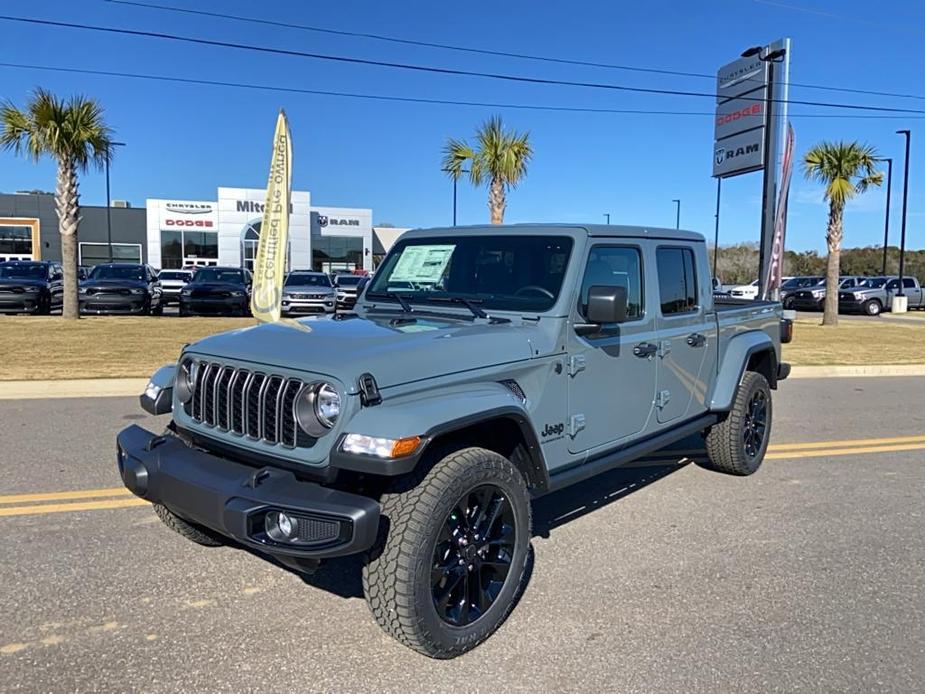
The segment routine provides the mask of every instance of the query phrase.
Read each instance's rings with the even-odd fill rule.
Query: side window
[[[906,288],[915,288],[915,283],[913,279],[911,278],[904,278],[903,281],[903,287]]]
[[[885,288],[888,290],[894,290],[899,288],[899,281],[897,280],[893,280],[889,281]]]
[[[688,248],[678,248],[665,247],[657,249],[656,255],[661,311],[663,315],[671,315],[692,312],[697,310],[698,305],[694,256],[692,250]]]
[[[643,307],[641,257],[640,251],[637,247],[614,246],[594,246],[590,252],[582,282],[578,308],[581,315],[585,317],[590,288],[594,286],[621,286],[627,289],[627,321],[635,320],[642,317]]]

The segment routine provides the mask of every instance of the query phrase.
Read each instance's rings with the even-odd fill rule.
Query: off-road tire
[[[211,547],[218,547],[224,544],[218,536],[210,531],[200,526],[191,523],[179,517],[162,504],[152,504],[156,514],[164,524],[185,538],[200,545]]]
[[[391,636],[412,649],[432,658],[444,659],[456,657],[475,647],[490,636],[503,622],[516,602],[527,563],[531,533],[531,513],[530,498],[523,476],[509,460],[494,452],[473,447],[451,453],[429,468],[398,481],[381,498],[383,520],[380,525],[380,539],[367,556],[363,571],[363,588],[367,603],[377,623]],[[481,485],[493,485],[503,493],[513,509],[515,532],[514,550],[509,571],[500,592],[482,616],[466,626],[453,626],[440,618],[434,604],[431,573],[438,534],[458,501]]]
[[[705,442],[708,461],[706,467],[723,473],[740,476],[751,475],[759,469],[766,452],[771,432],[773,417],[771,394],[769,385],[765,377],[757,372],[746,371],[736,393],[732,407],[725,419],[709,428],[706,433]],[[762,441],[755,456],[747,455],[743,440],[748,414],[749,403],[756,397],[756,393],[763,393],[767,414],[765,429]]]
[[[879,316],[882,312],[882,305],[878,299],[872,299],[865,302],[862,307],[864,314],[870,316]]]

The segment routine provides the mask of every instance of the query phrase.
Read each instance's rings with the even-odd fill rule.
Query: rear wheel
[[[770,387],[764,376],[756,372],[748,371],[743,376],[730,411],[725,419],[709,429],[706,435],[706,449],[710,468],[729,474],[743,476],[752,474],[760,467],[766,452],[771,432],[772,418],[772,404]]]
[[[469,448],[447,455],[424,475],[406,480],[382,497],[382,510],[389,526],[369,557],[363,571],[364,594],[375,619],[386,632],[410,648],[433,658],[453,658],[477,646],[501,625],[514,605],[527,563],[531,528],[530,499],[523,477],[511,462],[494,452],[479,448]]]

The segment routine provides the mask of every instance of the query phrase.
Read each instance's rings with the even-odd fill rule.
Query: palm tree
[[[77,250],[77,236],[79,217],[78,173],[84,173],[90,165],[101,168],[112,158],[112,131],[104,121],[102,108],[96,101],[77,95],[65,100],[59,98],[50,92],[41,88],[36,90],[25,109],[21,110],[8,101],[0,109],[0,146],[37,162],[44,154],[56,159],[58,170],[55,196],[61,242],[62,263],[64,274],[63,317],[76,319],[78,315]]]
[[[487,180],[489,185],[489,197],[488,204],[492,224],[503,224],[507,190],[515,187],[526,175],[527,166],[534,154],[529,141],[529,133],[518,133],[512,130],[505,130],[500,115],[487,120],[476,132],[477,145],[475,149],[465,141],[450,138],[444,148],[443,169],[456,181],[465,173],[464,164],[469,164],[469,177],[472,184],[477,187]]]
[[[829,204],[829,215],[826,237],[828,252],[826,274],[826,291],[822,324],[834,326],[838,324],[838,289],[840,270],[840,254],[844,231],[843,226],[844,209],[847,202],[873,185],[878,186],[882,184],[883,174],[875,169],[879,157],[873,147],[856,142],[821,142],[807,152],[804,157],[804,173],[806,178],[822,183],[825,187],[824,198]]]

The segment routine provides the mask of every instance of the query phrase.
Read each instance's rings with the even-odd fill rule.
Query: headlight
[[[341,408],[341,399],[335,387],[331,384],[322,382],[305,387],[298,397],[295,408],[297,422],[303,431],[313,437],[319,437],[323,435],[334,426],[340,414]]]
[[[193,290],[189,289],[182,289],[180,293],[182,297],[183,296],[190,296]]]
[[[40,290],[40,288],[35,286],[29,286],[24,288],[24,292],[27,293],[38,293]]]
[[[863,296],[863,294],[862,293],[854,292],[853,294],[852,292],[852,297],[857,300],[857,299],[861,299]]]
[[[83,295],[87,294],[87,288],[83,287],[81,287],[78,289],[78,293]]]
[[[821,290],[813,290],[812,292],[812,296],[816,298],[821,298],[824,294],[824,290],[819,289]]]
[[[232,297],[241,297],[245,296],[245,292],[236,290],[230,293]]]
[[[139,288],[134,288],[129,290],[132,294],[139,295],[145,294],[147,293],[147,289]]]
[[[194,393],[197,373],[199,368],[199,362],[195,360],[187,358],[182,360],[177,370],[174,386],[177,392],[178,399],[182,403],[189,402],[192,398]]]
[[[397,439],[374,437],[350,433],[344,438],[341,448],[345,453],[364,455],[387,459],[403,457],[415,453],[422,439],[418,436]]]

